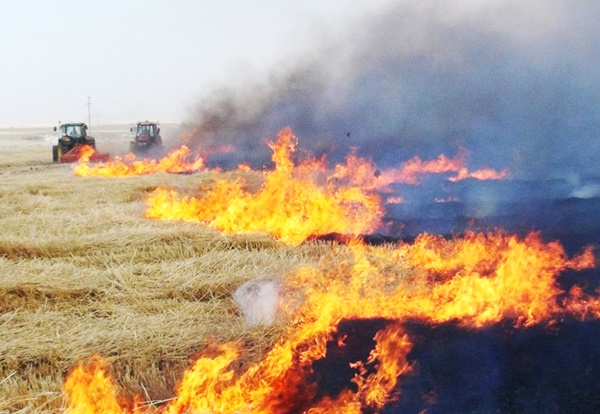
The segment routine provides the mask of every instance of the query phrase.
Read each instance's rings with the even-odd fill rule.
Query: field
[[[562,182],[532,183],[515,180],[473,180],[456,183],[456,201],[422,209],[435,215],[421,218],[421,228],[449,225],[459,230],[450,236],[435,231],[404,239],[348,229],[379,211],[379,199],[353,183],[320,185],[307,171],[312,164],[292,165],[283,145],[275,147],[275,168],[267,173],[243,169],[221,172],[212,170],[187,174],[160,173],[122,178],[74,175],[73,165],[52,164],[50,128],[0,129],[0,311],[0,413],[131,414],[135,412],[178,414],[197,412],[327,413],[474,412],[599,412],[597,378],[600,373],[600,304],[596,266],[598,229],[589,219],[598,215],[598,197],[578,198]],[[477,199],[461,202],[473,189],[502,190],[504,210],[532,203],[561,214],[558,228],[552,214],[541,214],[540,228],[555,233],[523,232],[519,235],[500,230],[472,230],[453,226]],[[127,125],[96,127],[97,150],[119,156],[127,151],[130,137]],[[194,221],[164,220],[173,218],[197,220],[206,211],[219,217],[211,223],[241,225],[226,235]],[[490,225],[532,223],[539,214],[488,216]],[[343,238],[354,231],[370,243],[324,241],[334,233]],[[177,147],[178,126],[163,126],[167,145]],[[276,301],[281,307],[268,325],[251,323],[265,311],[271,319]],[[408,200],[388,208],[397,217],[411,207]],[[429,191],[425,186],[401,193],[414,196]],[[252,301],[240,300],[240,287],[255,283],[244,291]],[[289,132],[281,131],[277,143],[288,143]],[[149,220],[145,214],[163,212],[162,220]],[[250,303],[258,313],[249,316],[245,303]],[[544,197],[534,198],[527,189],[537,189]],[[343,227],[327,227],[339,217]],[[279,239],[255,233],[267,230]],[[156,194],[172,194],[163,200]]]
[[[282,323],[266,327],[248,327],[232,297],[234,290],[245,281],[259,279],[279,279],[300,265],[317,261],[328,251],[327,245],[315,243],[289,248],[267,237],[227,237],[194,223],[155,221],[144,218],[144,197],[157,186],[194,189],[201,185],[209,186],[219,173],[201,173],[189,175],[166,174],[114,179],[74,176],[69,165],[51,164],[51,139],[45,139],[46,129],[1,129],[0,134],[0,319],[0,412],[47,413],[64,411],[63,382],[71,367],[93,353],[108,358],[116,382],[126,390],[143,396],[150,403],[174,397],[174,388],[195,354],[209,343],[232,341],[243,343],[248,352],[244,358],[249,362],[258,359],[282,335]],[[122,154],[128,149],[127,127],[123,126],[95,136],[99,150]]]

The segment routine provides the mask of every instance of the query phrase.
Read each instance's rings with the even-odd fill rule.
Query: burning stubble
[[[90,163],[89,155],[79,159],[78,164],[74,166],[73,170],[75,175],[80,176],[91,176],[120,177],[142,175],[154,174],[162,172],[182,174],[208,170],[203,159],[198,154],[192,155],[190,149],[183,144],[180,148],[172,150],[169,154],[158,160],[151,158],[142,158],[138,159],[135,154],[129,153],[122,157],[118,156],[111,160],[101,163]]]
[[[440,237],[424,235],[413,243],[382,247],[371,247],[356,243],[333,247],[332,255],[316,267],[302,268],[286,277],[286,289],[297,290],[304,298],[301,306],[288,313],[289,327],[284,338],[269,351],[259,363],[238,374],[233,367],[243,351],[236,343],[224,344],[198,357],[184,375],[176,391],[177,397],[164,408],[166,413],[203,412],[235,413],[246,411],[255,413],[340,412],[348,413],[377,412],[400,396],[402,380],[410,377],[412,367],[407,358],[414,345],[403,324],[418,321],[431,327],[454,322],[465,328],[480,329],[507,321],[517,328],[554,323],[561,318],[596,319],[600,314],[600,301],[575,287],[558,303],[558,295],[562,293],[556,281],[557,275],[565,269],[581,270],[596,265],[591,248],[576,257],[568,259],[559,243],[544,243],[534,233],[523,239],[501,234],[472,236],[448,241]],[[76,368],[65,383],[68,399],[67,411],[73,413],[98,413],[99,404],[113,406],[112,412],[134,412],[136,399],[123,403],[117,402],[115,388],[105,373],[107,369],[94,359]],[[337,376],[337,372],[325,373],[322,367],[328,360],[346,352],[361,359],[346,361],[350,373],[343,387],[330,395],[320,382],[323,376]],[[272,286],[252,283],[234,296],[245,295],[260,301],[261,291],[273,292]],[[362,328],[373,336],[352,332],[353,320],[373,321]],[[99,388],[102,398],[94,397]]]
[[[402,381],[414,371],[408,359],[415,343],[404,326],[414,321],[433,327],[449,324],[476,330],[507,322],[520,330],[545,323],[551,325],[564,318],[594,320],[600,315],[600,304],[594,294],[587,293],[577,284],[564,293],[557,283],[557,275],[566,270],[578,271],[596,266],[592,247],[569,259],[559,242],[543,242],[538,234],[532,233],[522,238],[498,232],[487,234],[469,233],[453,240],[422,234],[412,244],[399,243],[395,246],[370,247],[350,238],[348,246],[333,246],[333,253],[316,266],[302,268],[286,276],[285,285],[275,281],[248,282],[239,286],[232,296],[250,326],[271,325],[280,311],[288,327],[283,338],[267,352],[262,360],[244,369],[234,368],[245,350],[237,343],[223,343],[202,352],[183,375],[175,391],[177,397],[157,409],[168,413],[207,412],[233,413],[247,410],[264,413],[327,412],[378,412],[402,395]],[[179,219],[172,212],[191,210],[191,221],[204,222],[202,218],[193,216],[205,207],[215,208],[217,201],[225,202],[225,212],[233,206],[243,212],[249,222],[262,223],[260,211],[271,204],[278,208],[292,206],[291,212],[302,211],[302,221],[312,217],[310,198],[288,199],[289,187],[297,195],[299,183],[308,185],[314,198],[320,188],[316,183],[331,181],[317,178],[323,171],[320,163],[313,159],[295,165],[291,158],[297,143],[290,129],[284,129],[270,146],[275,170],[265,173],[265,181],[256,196],[245,192],[238,197],[218,188],[242,188],[221,182],[206,199],[183,199],[161,205],[160,211],[168,211],[171,216],[148,216],[163,219]],[[104,363],[94,358],[76,367],[65,383],[68,412],[93,412],[107,403],[117,412],[131,412],[144,408],[139,405],[143,398],[137,396],[121,401]],[[459,158],[440,157],[429,164],[415,158],[399,176],[413,183],[416,174],[457,172],[456,181],[469,175]],[[321,369],[332,355],[345,354],[346,344],[353,344],[351,354],[338,360],[347,364],[344,385],[333,392],[321,384],[328,377]],[[346,321],[377,321],[371,338],[355,339],[340,327]],[[305,233],[292,230],[293,238],[277,236],[282,241],[296,246],[323,229],[318,226]],[[280,296],[282,287],[301,299],[298,306],[290,307]],[[337,180],[352,180],[353,175],[337,168]],[[150,196],[149,211],[157,212],[157,193]],[[329,189],[323,194],[336,201],[336,192]],[[281,228],[289,230],[288,220],[278,220]],[[365,191],[358,180],[356,191]],[[265,204],[258,203],[265,193]],[[234,229],[226,232],[233,234],[241,231]],[[323,225],[330,220],[316,220]],[[387,176],[380,172],[375,178]]]
[[[223,236],[194,223],[143,220],[141,203],[156,187],[197,189],[199,179],[156,174],[131,181],[114,180],[108,185],[93,177],[73,183],[54,170],[28,172],[40,181],[29,185],[22,179],[4,179],[5,237],[2,244],[4,326],[5,385],[21,398],[17,403],[9,397],[0,402],[12,410],[27,408],[33,399],[37,406],[57,405],[57,379],[73,362],[96,352],[118,359],[112,376],[109,362],[94,356],[85,364],[72,368],[66,382],[68,411],[129,412],[135,408],[173,412],[251,409],[255,412],[372,412],[399,398],[416,373],[419,342],[414,323],[450,334],[449,323],[476,333],[496,327],[497,331],[551,331],[567,320],[584,327],[598,318],[598,294],[586,283],[558,285],[558,274],[588,270],[594,263],[591,248],[567,256],[562,245],[534,233],[522,237],[493,232],[452,239],[422,235],[412,243],[383,247],[323,245],[299,238],[291,248],[257,234]],[[199,104],[189,123],[189,142],[202,147],[229,145],[237,150],[222,161],[224,166],[248,162],[258,169],[269,164],[269,151],[260,141],[285,125],[291,125],[311,151],[341,162],[352,147],[386,171],[416,157],[423,161],[469,149],[469,172],[488,166],[517,178],[580,177],[597,173],[598,27],[599,6],[593,2],[544,1],[447,5],[440,1],[397,2],[378,15],[367,16],[340,39],[331,39],[321,54],[275,70],[271,78],[236,91],[219,91]],[[289,324],[280,335],[250,331],[230,302],[237,287],[258,276],[247,270],[281,276],[282,286],[304,300],[286,313]],[[467,187],[467,194],[481,195],[483,209],[497,211],[502,189]],[[23,398],[21,390],[30,382],[16,379],[24,366],[32,379],[50,371],[58,373]],[[343,366],[343,384],[331,386],[328,368]],[[529,405],[516,395],[505,407],[510,412]],[[39,347],[32,347],[29,339],[14,342],[12,338],[41,338]],[[518,370],[504,385],[522,384]],[[564,400],[559,407],[582,407],[581,402]],[[589,394],[590,384],[580,382],[578,388]],[[188,357],[200,349],[199,353],[183,371]],[[588,214],[587,204],[573,212]],[[578,207],[581,200],[567,200],[568,205]],[[208,336],[219,343],[206,348]],[[583,379],[597,368],[579,372]],[[86,203],[74,204],[73,193]],[[516,352],[523,362],[532,356]],[[441,200],[456,200],[452,193]],[[579,194],[569,186],[565,193]]]
[[[269,237],[253,234],[224,236],[197,223],[143,219],[142,202],[156,187],[175,188],[183,193],[214,188],[218,180],[239,178],[243,173],[201,172],[193,176],[161,173],[132,177],[72,177],[64,166],[36,170],[25,168],[28,180],[8,174],[2,184],[7,213],[2,251],[5,274],[2,287],[5,329],[5,367],[16,372],[21,363],[36,376],[49,372],[68,373],[65,404],[72,411],[204,411],[225,412],[249,407],[253,412],[352,412],[386,410],[405,395],[419,377],[418,363],[427,368],[427,361],[416,357],[423,354],[423,330],[453,332],[447,325],[456,326],[460,333],[497,331],[528,332],[537,327],[554,329],[567,319],[582,330],[597,318],[598,299],[584,274],[596,261],[590,247],[567,255],[560,243],[544,241],[538,233],[522,237],[500,233],[469,234],[451,239],[423,234],[413,241],[375,247],[353,242],[347,246],[306,240],[289,247]],[[291,301],[280,301],[275,324],[249,327],[232,300],[237,287],[270,274]],[[295,164],[290,160],[291,136],[285,132],[282,146],[270,145],[284,173],[306,172],[307,164]],[[563,272],[584,273],[579,282],[558,286],[557,276]],[[17,394],[24,382],[12,385],[11,379],[21,377],[8,371],[7,387]],[[60,405],[60,377],[48,405]],[[34,347],[29,340],[12,341],[11,337],[40,338],[40,346]],[[5,403],[20,409],[28,404],[26,396],[15,403]],[[80,366],[70,366],[89,354],[93,356]],[[482,181],[471,181],[469,186],[477,187]],[[41,395],[34,404],[44,406]],[[35,386],[44,387],[41,381],[31,381]]]
[[[311,157],[295,162],[298,141],[291,128],[284,128],[279,133],[276,141],[269,143],[275,168],[270,171],[263,171],[264,177],[263,183],[258,191],[250,192],[243,180],[230,181],[220,180],[212,190],[198,196],[181,195],[173,189],[158,188],[147,199],[147,218],[162,220],[183,220],[203,223],[227,234],[252,233],[267,233],[288,244],[298,244],[311,237],[334,233],[355,236],[376,231],[381,227],[384,211],[377,191],[391,193],[391,186],[399,183],[418,184],[421,177],[434,174],[454,174],[447,179],[454,183],[468,178],[476,180],[500,180],[508,177],[508,171],[496,171],[488,168],[469,172],[461,154],[451,159],[442,154],[437,159],[425,161],[415,157],[396,169],[380,170],[369,160],[357,158],[354,152],[347,157],[346,164],[337,164],[333,172],[329,172],[322,159]]]

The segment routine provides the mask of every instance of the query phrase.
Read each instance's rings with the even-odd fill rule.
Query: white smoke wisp
[[[600,185],[596,184],[587,184],[589,185],[584,185],[577,188],[572,191],[571,196],[577,198],[588,199],[595,198],[600,196]]]
[[[274,323],[276,318],[279,304],[281,285],[280,283],[272,280],[247,281],[239,286],[233,294],[233,298],[235,302],[239,307],[246,321],[249,326],[266,325],[270,325]]]

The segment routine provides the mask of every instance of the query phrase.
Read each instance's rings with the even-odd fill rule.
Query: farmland
[[[465,388],[488,383],[495,390],[491,395],[486,385],[476,390],[474,398],[482,405],[514,412],[513,407],[545,407],[554,382],[566,383],[555,404],[559,411],[573,404],[567,387],[587,366],[579,406],[584,411],[596,400],[587,398],[598,371],[594,348],[584,344],[576,354],[581,361],[568,370],[559,369],[565,359],[560,350],[580,346],[579,334],[597,338],[600,302],[590,288],[590,270],[596,266],[595,246],[584,243],[568,254],[558,241],[546,240],[537,232],[510,234],[496,229],[478,233],[470,230],[446,236],[423,232],[411,240],[396,235],[382,243],[349,237],[376,228],[372,226],[382,216],[379,196],[373,190],[390,180],[406,180],[406,175],[462,172],[448,180],[470,179],[465,185],[473,189],[505,176],[471,174],[461,165],[462,159],[411,160],[393,173],[363,174],[367,180],[353,180],[352,161],[335,169],[339,182],[323,176],[331,173],[319,163],[293,163],[292,156],[296,144],[290,128],[278,133],[277,143],[270,143],[275,168],[258,171],[242,167],[226,172],[211,169],[120,177],[102,175],[111,171],[110,162],[85,171],[98,173],[80,177],[70,164],[53,164],[49,160],[51,140],[4,132],[3,152],[0,158],[0,410],[6,412],[66,412],[70,414],[181,413],[413,412],[449,405],[464,413],[471,397],[463,399],[461,389],[455,390],[453,360],[482,357],[477,361],[455,367],[458,375],[477,379],[465,382]],[[128,135],[116,129],[97,137],[98,150],[118,155],[127,148]],[[541,354],[528,353],[528,363],[513,357],[523,343],[528,350],[558,340]],[[487,357],[489,351],[507,356],[494,370],[487,369],[496,359]],[[548,373],[539,368],[536,357],[554,362]],[[524,385],[514,379],[524,369],[532,373]],[[519,390],[525,385],[530,396],[524,403]],[[424,392],[443,396],[438,400],[423,399]],[[538,375],[549,385],[538,388]],[[427,377],[439,378],[439,382],[427,383]],[[338,242],[325,242],[337,233]]]
[[[189,190],[211,185],[218,175],[240,173],[158,174],[140,177],[121,178],[75,177],[71,171],[72,165],[51,163],[50,143],[39,138],[45,131],[2,130],[0,161],[0,349],[0,412],[61,412],[63,405],[63,380],[75,363],[95,353],[109,359],[117,384],[152,401],[167,400],[173,397],[175,386],[193,356],[210,342],[238,341],[250,349],[245,358],[258,359],[281,334],[281,323],[267,327],[248,328],[232,298],[232,293],[243,282],[256,279],[278,279],[300,265],[316,261],[327,251],[323,246],[315,244],[291,248],[261,236],[223,236],[212,230],[194,223],[153,221],[144,218],[144,199],[157,185]],[[97,139],[99,150],[115,153],[128,148],[125,129]]]

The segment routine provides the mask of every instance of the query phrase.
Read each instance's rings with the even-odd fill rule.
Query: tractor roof
[[[87,125],[84,123],[64,123],[60,124],[61,128],[63,126],[83,126],[87,128]]]
[[[158,122],[144,121],[142,122],[138,122],[137,125],[158,125]]]

